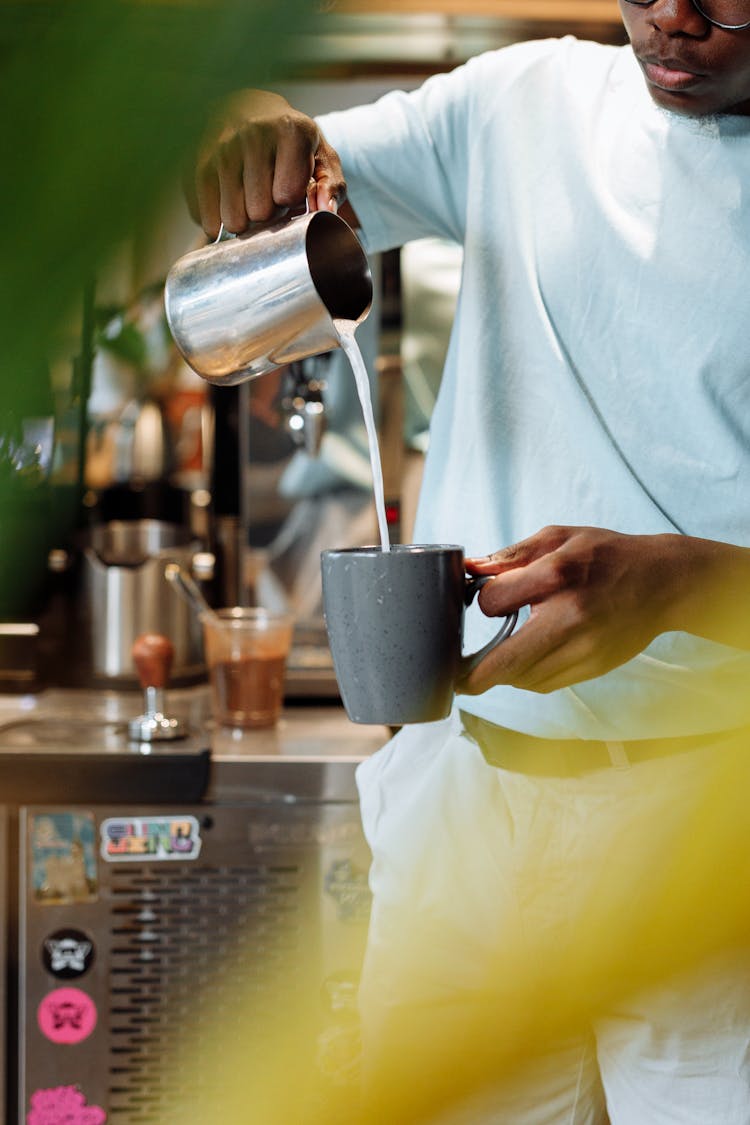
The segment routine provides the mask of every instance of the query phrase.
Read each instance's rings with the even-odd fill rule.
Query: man
[[[376,104],[311,121],[274,95],[240,96],[198,160],[194,206],[208,234],[239,229],[307,196],[313,208],[342,208],[373,252],[431,235],[454,240],[465,250],[461,292],[430,442],[415,540],[464,543],[474,573],[493,576],[467,620],[467,649],[474,650],[493,633],[492,616],[527,606],[521,628],[478,667],[446,722],[405,729],[359,771],[364,824],[373,852],[373,916],[362,998],[372,1041],[387,1042],[417,1009],[457,1023],[522,936],[538,964],[586,938],[585,913],[635,842],[643,847],[641,893],[664,860],[649,834],[655,825],[672,830],[703,795],[714,764],[745,743],[750,721],[750,397],[747,322],[750,241],[750,5],[744,0],[620,0],[630,47],[614,48],[569,39],[522,44],[481,56],[409,94],[391,93]],[[575,1036],[549,1039],[530,1073],[465,1109],[469,1122],[570,1123],[737,1125],[750,1122],[750,981],[744,964],[718,955],[679,980],[610,999]],[[620,925],[626,932],[636,900],[622,891]],[[513,982],[499,982],[510,1007]]]

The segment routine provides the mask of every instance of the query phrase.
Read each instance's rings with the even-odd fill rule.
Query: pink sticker
[[[40,1002],[37,1013],[38,1025],[43,1035],[52,1042],[62,1044],[75,1044],[87,1038],[95,1028],[97,1020],[96,1006],[90,996],[77,988],[60,988],[49,993]]]
[[[75,1086],[61,1086],[38,1090],[31,1096],[30,1107],[26,1120],[28,1125],[104,1125],[108,1116],[101,1107],[87,1104],[85,1096]]]

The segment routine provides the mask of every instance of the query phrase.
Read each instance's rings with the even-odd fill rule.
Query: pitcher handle
[[[288,208],[283,208],[280,214],[265,222],[251,223],[248,228],[248,232],[254,232],[259,229],[277,224],[282,217],[291,210]],[[222,241],[238,238],[236,234],[226,231],[223,221],[221,221],[218,234],[212,245],[216,245]],[[310,206],[309,197],[306,192],[305,199],[304,212],[300,212],[305,215],[310,214]]]
[[[459,667],[459,682],[464,680],[470,675],[486,656],[511,635],[518,621],[518,612],[514,611],[505,617],[502,626],[494,636],[484,646],[474,653],[461,656]],[[467,608],[471,605],[477,593],[492,576],[473,576],[465,575],[466,583],[464,595],[464,603]]]

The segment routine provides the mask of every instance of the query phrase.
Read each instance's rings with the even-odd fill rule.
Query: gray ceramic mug
[[[515,613],[503,619],[502,627],[491,641],[472,655],[462,653],[464,611],[487,578],[475,578],[465,574],[463,548],[455,545],[395,545],[387,552],[375,546],[323,551],[321,556],[324,615],[334,666],[345,709],[353,722],[392,725],[435,721],[449,715],[455,691],[478,663],[512,633],[518,617]]]

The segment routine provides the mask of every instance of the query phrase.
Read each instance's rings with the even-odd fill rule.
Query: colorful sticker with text
[[[168,816],[116,817],[104,820],[101,825],[101,857],[108,862],[147,861],[192,861],[199,856],[201,848],[200,825],[194,816]]]

